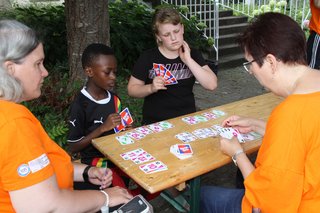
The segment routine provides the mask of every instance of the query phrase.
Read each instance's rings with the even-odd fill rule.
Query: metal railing
[[[244,15],[252,18],[256,15],[266,12],[274,11],[275,12],[279,12],[285,14],[289,16],[298,22],[302,28],[307,27],[305,26],[306,20],[310,18],[309,0],[161,0],[161,4],[162,3],[172,4],[178,6],[188,7],[189,11],[181,15],[188,19],[193,16],[196,16],[198,21],[206,24],[207,28],[205,28],[203,36],[208,39],[210,36],[214,41],[213,47],[216,53],[216,62],[219,58],[219,10],[233,10],[235,15]]]

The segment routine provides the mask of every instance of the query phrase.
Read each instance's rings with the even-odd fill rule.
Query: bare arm
[[[129,80],[128,85],[127,87],[129,96],[137,98],[143,98],[156,92],[159,90],[166,90],[166,88],[164,85],[164,80],[162,77],[158,76],[154,78],[152,84],[145,84],[145,82],[138,79],[132,76],[131,76]]]
[[[184,41],[182,46],[179,50],[179,54],[182,61],[188,66],[195,77],[201,85],[202,86],[206,89],[210,90],[214,90],[217,86],[217,78],[213,71],[210,69],[208,65],[201,67],[197,62],[192,59],[190,53],[190,49],[187,43]]]
[[[235,153],[240,150],[243,150],[241,145],[237,139],[235,137],[230,140],[225,138],[221,138],[220,141],[220,147],[222,152],[231,157],[234,156]],[[236,159],[237,163],[238,166],[241,171],[244,178],[246,178],[255,168],[245,153],[240,153],[242,154],[237,155]]]
[[[30,212],[31,209],[33,213],[44,212],[49,212],[60,213],[68,212],[72,213],[87,212],[95,212],[99,210],[104,204],[106,200],[105,195],[99,191],[95,190],[73,190],[59,189],[57,184],[55,174],[49,178],[37,184],[21,189],[9,192],[12,203],[16,212]],[[127,193],[124,189],[112,187],[114,188],[104,190],[109,194],[110,202],[110,206],[114,206],[123,203],[127,202],[132,196]]]

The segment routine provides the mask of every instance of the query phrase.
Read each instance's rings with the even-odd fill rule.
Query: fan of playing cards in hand
[[[162,64],[153,63],[153,69],[156,76],[160,76],[164,78],[165,82],[165,85],[170,85],[177,84],[178,82],[174,75]]]

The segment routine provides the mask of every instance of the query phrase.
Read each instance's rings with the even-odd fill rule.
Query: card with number
[[[158,125],[165,129],[173,128],[174,126],[174,125],[167,121],[160,121],[162,122],[158,122]]]
[[[220,117],[226,115],[226,113],[220,110],[212,110],[212,113],[216,115],[218,117]]]
[[[126,135],[132,138],[132,139],[139,140],[145,137],[145,135],[137,131],[129,131],[131,132],[127,132]]]
[[[120,143],[122,145],[126,145],[134,143],[133,139],[126,135],[121,135],[123,136],[116,136],[116,138]]]
[[[142,134],[147,135],[152,133],[154,132],[145,126],[142,126],[137,128],[134,130]]]
[[[185,143],[191,142],[196,140],[197,138],[192,134],[188,132],[183,132],[181,133],[180,133],[176,135],[175,136],[175,137]]]
[[[163,171],[168,169],[166,165],[160,161],[156,161],[154,162],[153,162],[139,166],[140,169],[147,174],[149,174],[157,172]]]
[[[220,129],[220,136],[225,138],[230,139],[233,137],[237,137],[237,138],[240,143],[244,143],[245,141],[243,137],[242,136],[239,131],[233,128],[229,127],[230,128],[224,128]]]
[[[183,121],[188,124],[191,125],[193,125],[198,123],[201,121],[198,121],[195,117],[191,116],[187,116],[189,117],[183,117],[182,120]]]
[[[130,160],[137,157],[139,155],[145,152],[143,149],[140,148],[130,151],[120,154],[121,157],[125,160]]]
[[[209,120],[216,119],[217,117],[214,113],[210,112],[205,112],[207,113],[204,113],[201,115],[205,117]]]
[[[160,132],[166,130],[164,128],[159,125],[159,123],[153,123],[155,124],[151,124],[147,126],[148,128],[155,132]]]
[[[146,152],[144,152],[135,157],[131,159],[135,164],[139,164],[150,161],[155,160],[155,158],[150,154]]]
[[[218,132],[210,128],[204,128],[202,129],[197,129],[192,132],[192,133],[200,139],[202,139],[210,137],[214,137],[218,135]]]
[[[197,115],[193,116],[195,120],[196,120],[200,122],[204,122],[208,121],[208,118],[205,117],[201,115]]]

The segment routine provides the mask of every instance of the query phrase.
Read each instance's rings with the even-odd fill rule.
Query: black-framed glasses
[[[243,66],[247,73],[248,72],[250,74],[251,74],[250,69],[251,64],[257,60],[254,59],[248,62],[243,63]]]

